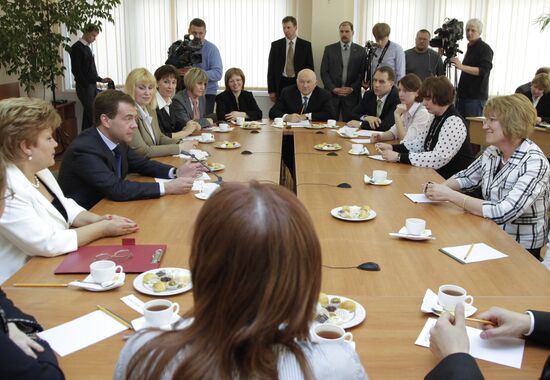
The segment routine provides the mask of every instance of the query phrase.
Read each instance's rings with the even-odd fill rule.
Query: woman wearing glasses
[[[6,158],[7,189],[5,193],[5,210],[0,220],[0,284],[21,268],[31,256],[55,256],[70,252],[97,239],[108,236],[116,236],[132,233],[138,230],[137,224],[129,219],[113,215],[101,216],[87,211],[71,199],[65,197],[55,178],[48,168],[53,165],[56,143],[52,135],[61,122],[60,116],[50,103],[39,99],[21,98],[10,98],[0,102],[0,154]]]
[[[540,249],[544,245],[548,233],[547,224],[547,215],[549,196],[549,163],[541,149],[528,138],[534,127],[537,116],[536,110],[530,101],[520,93],[508,96],[494,97],[487,102],[484,111],[486,121],[483,126],[488,147],[479,158],[466,169],[459,172],[441,184],[428,183],[425,187],[426,196],[433,200],[450,201],[466,211],[492,220],[500,226],[512,237],[540,261]],[[480,188],[484,199],[478,199],[463,193]]]

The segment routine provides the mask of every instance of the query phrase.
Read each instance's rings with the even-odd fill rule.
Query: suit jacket
[[[70,51],[71,63],[71,70],[75,78],[76,85],[80,85],[95,84],[103,79],[98,76],[94,58],[90,47],[85,45],[79,40],[73,44]]]
[[[148,158],[154,157],[175,155],[180,153],[179,145],[176,140],[166,136],[160,131],[156,112],[152,112],[150,113],[152,120],[152,129],[155,140],[153,138],[140,112],[138,112],[138,117],[136,120],[138,127],[133,136],[132,140],[129,145],[131,149],[138,154]]]
[[[286,37],[272,42],[268,60],[268,72],[267,76],[268,88],[268,93],[281,93],[280,80],[285,67],[286,59]],[[297,36],[294,52],[294,67],[296,76],[300,70],[307,68],[314,70],[314,64],[311,43],[298,37]]]
[[[186,89],[180,91],[176,94],[172,100],[172,107],[171,111],[173,111],[176,122],[176,130],[179,131],[183,129],[188,121],[193,120],[193,111],[191,102],[188,94]],[[208,121],[205,117],[206,109],[206,100],[204,96],[200,96],[199,99],[199,103],[200,119],[196,121],[203,127],[210,125]]]
[[[166,112],[164,108],[162,109],[156,108],[156,113],[159,127],[162,133],[167,136],[171,138],[171,134],[178,131],[176,128],[175,116],[172,105],[169,106],[170,113]]]
[[[66,198],[52,173],[47,169],[42,170],[37,173],[37,177],[56,195],[67,212],[68,223],[64,217],[29,181],[15,165],[9,164],[6,171],[8,187],[14,191],[15,195],[14,199],[7,199],[5,203],[5,210],[0,219],[0,270],[0,284],[22,267],[31,256],[43,256],[52,257],[76,250],[78,247],[76,231],[68,229],[74,220],[84,209],[71,199]]]
[[[347,74],[346,83],[342,83],[343,65],[341,43],[337,43],[326,46],[323,55],[320,74],[324,84],[324,88],[331,92],[334,88],[343,87],[351,87],[355,90],[347,97],[354,99],[356,104],[361,99],[361,82],[364,76],[366,61],[365,49],[356,43],[351,43],[349,48],[350,52],[347,70]]]
[[[464,379],[473,380],[483,379],[483,376],[474,358],[468,354],[462,353],[457,353],[448,356],[441,360],[439,364],[424,378],[428,380],[460,380]],[[531,335],[525,338],[531,340],[548,346],[550,343],[550,312],[532,311],[535,321],[535,328]],[[541,375],[541,379],[550,379],[550,355],[546,362]]]
[[[335,118],[335,112],[333,107],[332,98],[329,92],[317,86],[313,91],[309,99],[306,109],[302,111],[302,96],[296,85],[292,85],[283,89],[281,94],[274,106],[270,109],[269,116],[272,119],[283,116],[284,114],[301,113],[311,113],[311,120],[318,121],[324,121]]]
[[[123,143],[119,144],[122,161],[121,166],[121,178],[117,177],[116,160],[112,152],[99,135],[97,128],[91,128],[84,131],[73,141],[65,152],[59,173],[59,183],[66,194],[74,199],[85,208],[89,209],[105,196],[111,200],[122,201],[150,198],[156,198],[160,196],[160,188],[158,183],[150,182],[134,182],[124,179],[129,172],[139,173],[144,176],[167,178],[172,167],[146,158],[129,149],[127,145]]]
[[[545,93],[539,100],[536,107],[537,115],[539,117],[541,117],[542,121],[550,123],[550,93]],[[532,95],[531,90],[522,93],[532,102]]]
[[[258,120],[262,119],[262,112],[257,103],[252,93],[248,91],[242,90],[238,102],[231,90],[227,89],[216,96],[216,112],[218,121],[225,120],[225,115],[233,111],[247,112],[247,120]]]
[[[388,95],[382,109],[380,116],[382,122],[376,130],[379,131],[385,131],[391,128],[391,126],[395,124],[394,113],[396,107],[400,102],[397,88],[394,86]],[[360,103],[352,110],[353,120],[360,120],[361,117],[365,115],[372,116],[376,116],[377,98],[372,89],[364,93],[364,95]],[[372,129],[367,121],[363,121],[361,125],[361,129]]]
[[[24,353],[9,337],[5,330],[7,323],[15,323],[19,328],[32,333],[39,332],[43,330],[42,328],[33,317],[24,313],[20,310],[9,300],[4,292],[0,289],[0,309],[5,313],[0,318],[0,348],[2,355],[0,355],[0,378],[7,379],[30,379],[53,380],[63,380],[64,376],[59,366],[55,355],[48,343],[37,337],[35,340],[44,347],[44,352],[35,352],[37,359],[32,358]]]

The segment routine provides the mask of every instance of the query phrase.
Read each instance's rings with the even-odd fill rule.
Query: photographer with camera
[[[482,40],[480,36],[482,32],[483,25],[479,19],[470,19],[466,25],[466,37],[468,41],[468,45],[466,53],[462,62],[456,55],[449,60],[457,69],[462,71],[458,85],[457,92],[457,110],[463,117],[476,116],[481,116],[486,102],[488,98],[488,91],[489,77],[492,66],[493,52],[490,46]]]
[[[191,67],[195,67],[203,69],[207,73],[208,79],[208,83],[206,91],[206,108],[205,113],[209,114],[213,113],[218,86],[218,81],[221,80],[223,73],[223,67],[220,53],[216,45],[205,39],[206,31],[206,24],[201,18],[195,18],[189,23],[188,35],[184,35],[184,40],[180,40],[171,45],[168,52],[169,56],[165,64],[171,64],[177,67],[180,74],[184,76]]]

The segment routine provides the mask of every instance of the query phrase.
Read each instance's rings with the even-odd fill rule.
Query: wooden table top
[[[453,204],[414,204],[404,196],[404,192],[420,193],[423,182],[442,180],[434,170],[372,160],[363,156],[349,156],[350,142],[325,129],[321,135],[312,130],[292,130],[295,145],[297,194],[310,212],[322,245],[324,265],[353,266],[366,261],[376,261],[383,269],[379,272],[323,268],[322,291],[355,299],[367,309],[367,320],[351,330],[357,345],[357,351],[368,374],[373,379],[421,379],[437,362],[429,350],[413,345],[428,316],[420,312],[421,299],[428,287],[435,291],[442,283],[454,283],[464,287],[475,297],[475,304],[481,311],[496,305],[520,311],[530,308],[550,310],[550,273],[491,221],[465,213]],[[145,301],[153,298],[133,290],[132,282],[136,275],[129,274],[123,287],[102,294],[63,288],[14,288],[12,284],[18,282],[67,282],[80,277],[73,275],[54,275],[53,271],[64,257],[34,258],[2,286],[21,309],[35,316],[46,329],[93,311],[98,303],[129,319],[138,318],[138,314],[120,301],[122,296],[134,294]],[[165,243],[169,246],[161,266],[188,267],[193,222],[203,203],[191,194],[128,202],[102,201],[92,210],[99,213],[116,213],[137,220],[141,230],[131,236],[139,243]],[[213,154],[209,161],[225,163],[226,169],[218,173],[227,181],[247,181],[251,179],[279,182],[281,144],[283,131],[265,126],[258,134],[236,129],[233,133],[215,134],[217,139],[237,140],[243,145],[239,150],[224,151],[204,144],[199,147]],[[123,342],[122,333],[60,359],[60,364],[68,379],[110,379]],[[537,378],[550,350],[527,344],[521,371],[479,360],[482,370],[487,378]],[[482,241],[510,256],[506,259],[463,265],[438,252],[438,248]],[[423,242],[400,240],[387,235],[402,227],[407,216],[424,218],[437,240]],[[330,209],[345,204],[369,204],[377,213],[376,219],[361,223],[343,222],[330,216]],[[387,170],[393,182],[390,186],[365,185],[361,177],[375,169]],[[345,147],[335,157],[314,150],[313,145],[322,141],[339,143]],[[192,306],[192,293],[170,297],[186,311]],[[100,245],[120,243],[120,238],[100,239],[92,244]],[[334,186],[344,181],[353,187],[345,190]],[[178,164],[179,158],[167,157],[161,161]],[[245,150],[252,151],[251,155],[240,154]],[[374,153],[373,145],[367,147]]]

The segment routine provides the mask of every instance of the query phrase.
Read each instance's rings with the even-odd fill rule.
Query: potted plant
[[[70,50],[70,39],[62,31],[62,25],[66,28],[67,33],[75,34],[86,24],[93,21],[100,26],[99,18],[114,22],[110,11],[119,4],[121,0],[27,0],[23,1],[13,0],[0,0],[0,66],[3,66],[8,74],[17,74],[20,83],[28,94],[39,83],[52,90],[54,104],[55,98],[56,80],[58,76],[63,76],[66,69],[63,65],[61,49]]]

